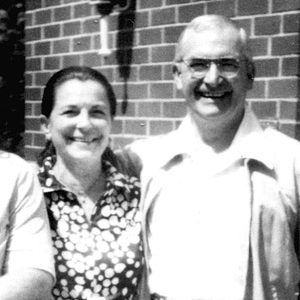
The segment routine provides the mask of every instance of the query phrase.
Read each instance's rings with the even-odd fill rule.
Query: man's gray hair
[[[239,35],[240,47],[242,57],[245,59],[247,65],[248,73],[249,78],[254,79],[254,73],[255,73],[253,60],[251,50],[249,44],[249,39],[247,34],[245,30],[237,25],[234,21],[224,16],[218,15],[203,15],[193,19],[186,27],[180,35],[176,49],[175,56],[175,63],[181,62],[184,57],[184,44],[189,32],[199,32],[212,30],[217,29],[223,30],[230,29],[237,31]]]

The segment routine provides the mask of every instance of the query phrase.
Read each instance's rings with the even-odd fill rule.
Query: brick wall
[[[99,56],[98,51],[100,45],[99,28],[99,15],[96,9],[85,0],[27,0],[26,27],[26,129],[25,137],[26,157],[32,160],[44,144],[44,138],[39,129],[40,100],[43,86],[53,72],[68,65],[83,64],[94,67],[102,71],[113,85],[118,98],[118,113],[113,126],[113,142],[115,146],[122,146],[135,139],[143,136],[159,134],[176,128],[185,114],[185,108],[181,94],[177,92],[173,84],[171,69],[176,40],[184,25],[197,15],[211,13],[225,14],[237,20],[249,33],[257,68],[257,75],[254,86],[248,97],[249,102],[263,124],[272,126],[300,140],[299,63],[299,18],[300,0],[210,0],[206,1],[196,0],[137,0],[127,12],[110,14],[109,23],[110,46],[114,52],[107,58]]]

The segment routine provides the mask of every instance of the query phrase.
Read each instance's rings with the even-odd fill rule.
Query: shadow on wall
[[[296,114],[296,122],[298,123],[295,127],[295,138],[300,141],[300,23],[299,21],[298,35],[299,33],[298,46],[298,62],[297,71],[296,75],[298,80],[297,81],[298,84],[297,89],[297,97]]]
[[[121,109],[122,114],[126,114],[128,103],[128,88],[127,83],[130,76],[132,59],[133,54],[132,51],[134,40],[134,33],[136,17],[136,12],[135,14],[136,6],[136,0],[131,0],[128,8],[120,13],[118,19],[118,24],[117,45],[116,57],[118,65],[119,76],[124,80],[123,95],[123,99]]]
[[[24,74],[25,70],[24,37],[24,0],[18,0],[16,1],[0,1],[0,8],[0,90],[0,148],[9,151],[22,155],[23,147],[24,117],[24,112],[25,108],[24,101]]]

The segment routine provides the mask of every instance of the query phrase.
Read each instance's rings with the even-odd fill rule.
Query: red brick
[[[83,32],[86,33],[91,33],[95,32],[100,33],[99,17],[91,19],[89,19],[85,20],[83,24]]]
[[[136,103],[131,102],[133,101],[124,100],[124,88],[127,88],[124,86],[119,86],[119,92],[122,88],[122,95],[118,97],[118,99],[122,99],[122,101],[118,102],[116,116],[121,116],[125,115],[127,117],[132,117],[136,116]],[[118,93],[118,91],[117,92],[115,88],[114,91]],[[119,93],[120,95],[120,91]]]
[[[31,161],[36,162],[37,160],[38,154],[40,153],[41,149],[34,148],[27,146],[25,146],[24,152],[24,156],[27,161]]]
[[[27,58],[26,61],[26,70],[29,71],[36,71],[41,69],[41,58]]]
[[[288,11],[300,9],[300,4],[299,0],[286,0],[284,1],[280,0],[273,0],[273,12]]]
[[[282,75],[285,76],[300,76],[300,69],[299,71],[300,62],[299,57],[287,57],[282,59]]]
[[[266,97],[265,92],[265,81],[255,81],[252,89],[248,92],[247,97],[249,99],[265,98]]]
[[[43,28],[44,32],[44,37],[47,38],[55,38],[60,37],[60,27],[57,23],[56,25],[52,25],[46,26]]]
[[[64,57],[63,55],[62,68],[63,68],[74,65],[79,65],[80,63],[80,55],[65,55]]]
[[[294,35],[290,36],[286,36],[276,37],[272,38],[272,55],[281,55],[294,54],[299,53],[299,36],[297,35]]]
[[[186,114],[186,106],[185,101],[179,101],[181,102],[175,101],[177,102],[171,101],[173,102],[168,101],[163,103],[163,115],[164,117],[175,118],[181,118],[185,116]]]
[[[33,136],[33,145],[39,147],[43,147],[45,146],[46,138],[45,140],[45,135],[41,133],[35,133]]]
[[[170,5],[179,4],[188,3],[191,1],[189,0],[166,0],[166,5]]]
[[[173,7],[169,7],[171,8],[156,9],[152,11],[151,25],[153,26],[166,24],[170,24],[175,23],[175,8]]]
[[[70,51],[70,40],[68,39],[64,39],[60,40],[55,40],[53,44],[53,53],[57,54],[58,53],[65,53]]]
[[[282,101],[280,103],[280,117],[281,119],[298,120],[300,119],[300,102]]]
[[[32,118],[25,118],[25,126],[27,129],[28,130],[39,130],[40,128],[40,120],[39,118],[35,118],[31,117]]]
[[[29,58],[34,55],[33,52],[33,46],[35,45],[27,43],[25,45],[25,57],[28,58]]]
[[[27,145],[33,145],[33,133],[30,133],[28,132],[24,134],[24,143]]]
[[[299,32],[300,24],[300,13],[296,13],[298,14],[288,14],[283,16],[283,30],[285,33],[298,32]]]
[[[121,134],[123,131],[123,121],[121,120],[114,120],[112,123],[111,135],[112,134]]]
[[[263,16],[265,17],[261,17],[255,18],[255,30],[254,28],[255,35],[267,35],[278,34],[280,31],[280,22],[281,24],[280,16],[273,16],[269,17]]]
[[[54,21],[62,21],[67,20],[71,18],[71,6],[67,6],[63,7],[59,7],[54,9]]]
[[[252,51],[253,56],[260,56],[267,55],[268,51],[268,40],[269,39],[260,37],[261,38],[252,38],[249,40],[249,44]]]
[[[162,99],[169,99],[173,97],[173,83],[167,83],[161,82],[163,83],[150,83],[150,96],[151,98]]]
[[[101,64],[101,56],[96,52],[91,52],[83,55],[83,64],[89,66],[93,67],[100,66]]]
[[[79,21],[74,21],[76,22],[72,22],[64,23],[63,26],[63,34],[64,36],[68,36],[80,34],[81,25]]]
[[[139,33],[139,44],[141,45],[160,44],[162,41],[162,33],[160,28],[151,28],[153,29],[148,29],[140,30]]]
[[[268,11],[268,0],[250,0],[252,1],[246,0],[238,0],[238,15],[247,15],[262,14],[266,14]]]
[[[177,43],[178,41],[178,39],[181,33],[185,27],[186,26],[177,26],[175,27],[168,27],[164,28],[164,42],[167,43]]]
[[[254,112],[259,119],[267,119],[271,118],[271,119],[276,117],[276,111],[277,113],[276,106],[276,102],[272,101],[264,101],[254,102],[255,101],[251,102],[251,107]]]
[[[146,133],[146,121],[144,120],[125,120],[124,123],[125,133],[129,134],[127,133],[138,135],[145,135]]]
[[[299,97],[299,81],[296,79],[277,79],[275,80],[270,80],[269,85],[269,96],[272,98],[295,98]]]
[[[50,23],[51,21],[51,9],[47,9],[45,10],[37,11],[35,14],[35,23],[36,25],[41,24]]]
[[[204,4],[202,3],[198,4],[193,4],[181,6],[178,7],[178,18],[180,23],[190,22],[192,19],[196,17],[204,14]]]
[[[73,51],[81,51],[90,50],[91,48],[91,37],[89,36],[85,36],[83,37],[77,38],[73,40]]]
[[[113,74],[114,68],[112,67],[105,68],[103,67],[100,68],[94,67],[96,69],[106,77],[109,82],[112,82],[113,80]]]
[[[135,22],[136,28],[140,28],[147,27],[149,24],[149,13],[148,11],[144,11],[142,12],[137,12],[136,14],[136,18]]]
[[[259,77],[273,77],[278,76],[279,70],[279,59],[274,59],[276,58],[272,59],[259,59],[255,60],[256,75],[254,76]]]
[[[137,109],[138,109],[137,116],[142,117],[160,117],[161,115],[161,106],[159,102],[143,102],[138,104]]]
[[[148,98],[148,84],[142,83],[140,84],[128,84],[128,98],[131,99],[143,99]]]
[[[38,102],[33,103],[33,116],[39,117],[41,113],[41,103],[40,101],[36,101]]]
[[[60,67],[60,58],[59,56],[55,56],[53,57],[45,57],[44,62],[44,69],[49,70],[59,69]]]
[[[217,2],[212,1],[207,3],[207,13],[210,14],[220,14],[229,17],[231,17],[235,15],[235,0],[229,0],[225,1],[215,1]]]
[[[27,28],[25,33],[26,37],[26,41],[28,42],[29,41],[37,40],[41,39],[41,27],[36,27],[32,28]]]
[[[149,49],[147,48],[135,48],[133,49],[132,58],[132,63],[136,64],[140,64],[149,62]]]
[[[25,103],[25,115],[27,116],[31,116],[33,113],[33,104],[31,103],[27,103],[29,102]]]
[[[298,124],[280,124],[280,131],[287,135],[300,141],[300,125]]]
[[[25,73],[25,86],[27,87],[32,86],[33,81],[33,77],[31,73]]]
[[[76,5],[74,5],[74,16],[75,18],[79,18],[86,17],[91,15],[91,5],[87,2],[82,4]]]
[[[34,44],[34,54],[37,55],[43,55],[50,54],[50,42],[36,42],[38,43]]]
[[[27,11],[32,10],[38,9],[41,8],[41,2],[43,1],[30,0],[26,0],[26,9]]]
[[[140,69],[140,80],[147,80],[151,81],[156,80],[161,80],[162,78],[162,66],[158,65],[147,65],[145,66],[141,66]]]
[[[25,22],[26,26],[32,26],[33,24],[33,14],[31,13],[26,12],[25,15]]]
[[[140,8],[145,9],[143,8],[148,8],[159,7],[163,5],[163,4],[162,0],[142,0],[144,1],[140,1],[139,4]]]
[[[119,65],[117,69],[115,69],[115,73],[114,80],[117,82],[125,82],[123,81],[132,82],[136,82],[138,79],[138,69],[136,66],[124,65]]]
[[[155,135],[164,134],[170,132],[173,128],[173,122],[171,121],[166,121],[160,120],[162,121],[155,120],[154,121],[150,121],[150,135]]]
[[[236,18],[238,19],[234,19],[234,21],[239,27],[244,29],[248,35],[249,37],[251,34],[251,19],[240,19]]]
[[[153,47],[152,50],[151,61],[154,62],[170,62],[174,60],[175,52],[175,46],[171,45],[169,46],[161,46]]]
[[[38,72],[40,73],[35,73],[35,77],[34,75],[35,80],[35,84],[38,86],[44,86],[46,84],[52,73],[46,72]]]
[[[174,79],[173,74],[173,64],[171,63],[172,64],[164,65],[163,70],[163,79],[166,80],[172,80]]]
[[[61,1],[62,0],[45,0],[45,6],[47,7],[52,6],[56,6],[60,5]]]

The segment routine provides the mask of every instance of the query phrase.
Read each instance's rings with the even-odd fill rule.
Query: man
[[[299,278],[298,250],[300,172],[300,146],[298,142],[272,129],[263,130],[245,101],[247,91],[252,88],[254,76],[254,65],[249,51],[246,33],[225,17],[214,15],[206,15],[194,19],[186,28],[179,39],[174,66],[174,75],[177,88],[182,91],[186,101],[187,115],[177,130],[166,135],[135,142],[130,148],[142,158],[143,167],[141,175],[145,224],[146,256],[149,269],[148,280],[152,299],[201,300],[297,299]]]
[[[32,167],[15,155],[0,151],[0,181],[1,185],[0,216],[0,300],[38,300],[51,299],[51,289],[54,282],[54,266],[50,233],[43,196],[37,179],[33,173]]]

